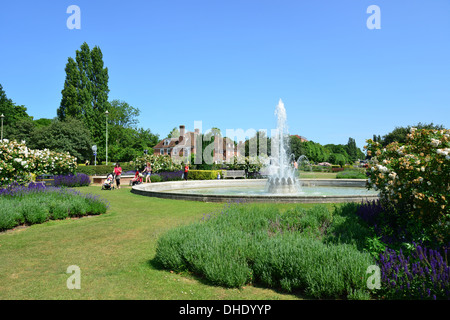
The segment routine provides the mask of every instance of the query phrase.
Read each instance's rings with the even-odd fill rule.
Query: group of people
[[[142,172],[140,172],[137,169],[134,177],[132,181],[132,185],[134,185],[138,183],[142,183],[144,177],[146,183],[151,183],[151,179],[152,169],[150,162],[146,162],[146,166]],[[122,173],[122,168],[121,168],[119,163],[116,163],[114,169],[114,178],[117,190],[118,189],[120,189],[120,181]],[[188,178],[189,166],[187,163],[184,167],[183,175],[183,179],[187,181]]]

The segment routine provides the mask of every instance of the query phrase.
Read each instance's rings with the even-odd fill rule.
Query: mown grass
[[[302,297],[248,284],[243,288],[228,288],[217,286],[188,272],[174,272],[157,268],[153,262],[155,257],[157,240],[170,229],[198,221],[206,214],[220,210],[224,204],[168,200],[139,196],[130,193],[130,188],[102,192],[98,186],[78,188],[83,193],[98,194],[110,202],[110,208],[106,214],[78,219],[56,220],[0,233],[0,299],[175,299],[298,299]],[[66,271],[70,265],[78,265],[81,270],[81,290],[69,290],[65,284],[69,276]],[[277,207],[287,209],[293,205],[285,204]]]
[[[302,179],[335,179],[336,177],[336,173],[326,172],[321,172],[303,171],[299,171],[299,178]]]

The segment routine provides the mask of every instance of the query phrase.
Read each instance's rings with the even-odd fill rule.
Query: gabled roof
[[[157,144],[152,148],[154,149],[162,149],[178,147],[180,148],[187,147],[193,147],[194,143],[193,144],[194,138],[194,132],[186,132],[181,142],[180,143],[179,138],[167,138],[162,140]],[[170,139],[170,141],[168,145],[164,145],[164,142],[169,139]]]

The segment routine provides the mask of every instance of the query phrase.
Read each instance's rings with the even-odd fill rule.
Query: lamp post
[[[95,163],[94,161],[96,167],[96,163],[97,149],[97,145],[93,145],[92,147],[93,153],[95,157]]]
[[[0,119],[1,117],[1,133],[0,142],[4,141],[3,140],[3,120],[5,116],[3,115],[5,114],[1,114]]]
[[[106,165],[108,165],[108,116],[109,112],[107,111],[105,112],[106,118]]]

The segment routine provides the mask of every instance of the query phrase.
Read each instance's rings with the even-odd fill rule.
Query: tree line
[[[332,144],[322,145],[319,143],[312,141],[302,141],[297,135],[292,135],[288,137],[289,152],[294,155],[294,159],[299,159],[302,155],[307,157],[310,162],[315,163],[328,162],[335,165],[341,165],[350,164],[356,161],[365,159],[365,155],[356,145],[355,139],[350,137],[347,144]],[[257,146],[256,154],[259,154],[261,150],[259,150],[261,138],[267,141],[267,150],[264,150],[270,157],[271,153],[271,138],[267,137],[265,131],[260,131],[253,137],[245,141],[245,152],[247,157],[250,153],[250,147],[252,144]],[[265,141],[262,145],[266,145]]]

